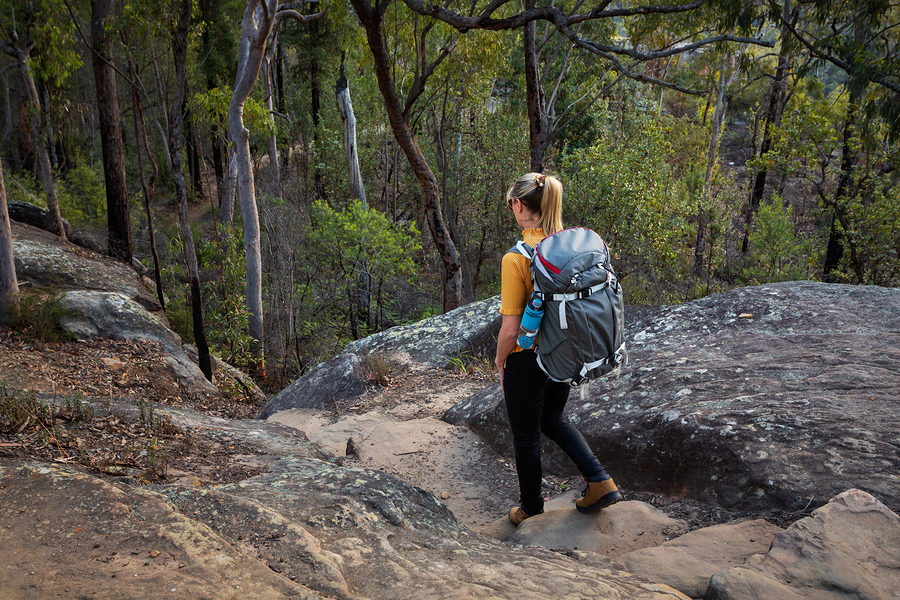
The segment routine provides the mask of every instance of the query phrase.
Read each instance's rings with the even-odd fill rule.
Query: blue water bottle
[[[523,349],[531,349],[533,345],[540,326],[543,315],[543,303],[537,292],[534,292],[526,305],[524,313],[521,320],[517,341],[517,345]]]

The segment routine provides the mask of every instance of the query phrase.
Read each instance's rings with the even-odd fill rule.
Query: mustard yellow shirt
[[[533,291],[533,285],[530,270],[530,259],[516,252],[508,252],[503,256],[501,266],[501,304],[499,312],[505,315],[520,315],[524,313],[525,306]],[[523,230],[523,241],[532,247],[546,237],[543,229],[527,228]],[[522,349],[516,345],[512,352],[517,352]]]

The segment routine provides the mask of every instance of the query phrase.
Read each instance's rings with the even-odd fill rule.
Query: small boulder
[[[263,420],[280,411],[302,408],[323,408],[332,406],[334,402],[344,401],[362,395],[365,391],[365,377],[366,369],[363,361],[358,355],[345,352],[324,363],[319,364],[308,373],[295,381],[272,398],[260,411],[256,418]]]
[[[853,489],[837,495],[830,502],[775,536],[768,552],[751,557],[745,565],[721,571],[711,578],[706,596],[707,600],[753,600],[814,598],[839,600],[843,598],[876,599],[897,598],[900,585],[900,517],[868,493]]]
[[[344,352],[366,354],[376,352],[407,353],[412,361],[440,368],[449,367],[451,359],[457,358],[493,356],[496,348],[496,339],[500,329],[501,317],[499,313],[500,297],[494,297],[468,304],[446,313],[408,325],[397,326],[353,342],[344,348]]]
[[[750,556],[767,552],[775,535],[784,530],[760,519],[713,526],[696,530],[656,547],[641,549],[619,556],[618,561],[624,565],[625,569],[648,580],[663,582],[693,598],[701,598],[705,593],[711,576],[725,568],[742,566]]]
[[[548,511],[525,520],[506,541],[519,544],[540,546],[548,549],[591,552],[611,558],[643,548],[657,546],[684,530],[684,524],[669,517],[663,512],[649,504],[637,501],[625,501],[591,514],[582,514],[574,508]]]
[[[188,392],[219,395],[219,390],[207,380],[197,365],[185,354],[180,336],[167,328],[160,317],[147,311],[144,307],[122,294],[114,292],[84,291],[73,290],[59,295],[59,302],[66,312],[60,323],[63,328],[81,339],[96,336],[120,340],[141,339],[160,342],[167,353],[166,361],[181,386]]]
[[[36,227],[52,233],[53,231],[51,215],[47,209],[26,202],[8,201],[7,206],[10,219]],[[66,219],[62,219],[63,226],[66,237],[69,238],[72,234],[72,226]]]

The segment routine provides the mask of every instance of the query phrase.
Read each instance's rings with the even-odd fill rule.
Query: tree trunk
[[[122,138],[121,114],[119,110],[115,72],[111,65],[112,55],[112,41],[107,32],[104,21],[112,14],[114,0],[92,0],[91,34],[92,40],[92,60],[95,82],[108,211],[108,253],[131,265],[132,254],[129,207]]]
[[[313,126],[313,146],[316,157],[313,161],[316,165],[314,175],[314,185],[317,198],[323,200],[327,198],[321,172],[318,166],[319,140],[320,110],[321,83],[317,49],[320,42],[319,27],[317,22],[313,22],[310,27],[310,39],[313,45],[310,54],[311,60],[309,70],[310,88],[311,115]],[[318,2],[310,2],[310,11],[316,12],[318,6]]]
[[[42,111],[34,80],[26,62],[27,58],[23,56],[20,63],[20,68],[30,105],[34,112],[29,115],[29,119],[36,157],[37,173],[47,197],[47,204],[52,226],[52,232],[65,240],[66,236],[59,207],[55,181],[47,145],[44,141]]]
[[[846,233],[849,229],[845,211],[844,200],[850,195],[850,189],[853,183],[853,169],[857,162],[853,144],[853,139],[856,127],[857,103],[861,94],[851,87],[847,115],[842,136],[842,154],[840,175],[832,206],[833,213],[823,270],[823,282],[840,282],[839,270],[844,251],[844,242],[847,242],[850,252],[851,263],[857,278],[857,283],[863,283],[864,271],[854,240],[847,237]]]
[[[523,44],[525,71],[527,109],[529,122],[531,172],[543,173],[545,168],[546,154],[550,144],[550,125],[544,107],[544,96],[541,83],[538,52],[536,46],[536,21],[531,21],[525,25],[523,35]],[[525,10],[535,8],[536,0],[527,0]]]
[[[340,75],[336,83],[335,90],[338,107],[340,111],[343,123],[343,141],[348,168],[348,174],[351,196],[359,199],[365,209],[367,206],[366,195],[363,181],[360,170],[357,151],[356,120],[353,110],[348,83],[345,73],[342,53],[342,61],[340,69]]]
[[[158,172],[158,168],[149,145],[140,95],[138,88],[135,84],[132,88],[133,96],[133,117],[135,132],[136,151],[140,180],[148,222],[148,227],[150,247],[154,263],[154,272],[158,298],[161,307],[165,312],[165,297],[162,286],[160,261],[157,248],[152,215],[152,204]],[[150,163],[151,169],[149,181],[145,175],[143,157],[145,152]],[[138,76],[137,70],[131,67],[130,71],[133,82],[137,80]]]
[[[51,231],[65,240],[66,236],[59,208],[53,170],[48,149],[52,138],[49,134],[49,128],[45,126],[45,120],[37,87],[29,66],[29,55],[32,44],[25,35],[24,49],[9,41],[0,40],[0,49],[16,61],[23,90],[24,102],[27,108],[25,115],[35,156],[35,174],[41,182],[46,195],[50,219]]]
[[[375,73],[394,135],[419,180],[425,196],[426,217],[437,249],[443,263],[443,308],[446,312],[462,305],[462,276],[458,253],[443,219],[439,187],[437,180],[415,138],[403,110],[390,70],[390,58],[381,27],[383,13],[377,11],[365,0],[350,0],[365,29],[369,47],[373,55]],[[378,4],[380,10],[386,10],[389,3]]]
[[[214,122],[211,124],[212,136],[211,134],[213,164],[215,173],[216,185],[218,204],[220,211],[224,200],[224,195],[226,188],[224,163],[222,157],[222,151],[218,133],[219,129],[218,123]]]
[[[176,77],[175,94],[170,121],[170,152],[172,159],[170,166],[172,172],[179,209],[179,223],[184,245],[185,255],[190,282],[193,323],[193,330],[199,358],[199,367],[209,381],[212,381],[212,370],[209,350],[204,330],[198,266],[188,214],[187,195],[184,173],[181,160],[181,151],[183,143],[184,101],[187,86],[185,68],[190,20],[191,0],[181,0],[181,5],[178,23],[172,38]]]
[[[250,132],[245,128],[242,117],[244,105],[260,72],[265,52],[265,43],[274,25],[274,7],[267,12],[262,10],[261,3],[270,0],[250,0],[241,23],[242,32],[240,45],[237,76],[228,112],[229,131],[234,147],[234,159],[237,171],[237,186],[243,218],[243,227],[246,268],[246,301],[249,314],[249,333],[255,342],[252,352],[257,362],[255,367],[260,373],[264,373],[264,321],[262,299],[262,274],[259,219],[255,193],[255,185],[249,143]]]
[[[785,41],[790,34],[787,23],[790,1],[785,0],[783,11],[784,20],[781,32],[782,45],[779,53],[777,66],[770,90],[762,140],[758,156],[762,158],[770,151],[772,131],[779,124],[785,107],[787,94],[786,88],[787,84],[786,79],[790,63],[790,56]],[[749,203],[745,217],[745,232],[742,242],[741,253],[746,254],[749,250],[749,236],[753,218],[758,211],[762,199],[764,195],[768,169],[762,168],[757,174],[753,181]]]
[[[0,324],[8,323],[12,311],[18,306],[18,288],[13,256],[10,223],[7,207],[7,201],[3,177],[2,164],[0,164]]]

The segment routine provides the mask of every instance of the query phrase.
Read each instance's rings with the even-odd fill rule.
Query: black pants
[[[506,362],[504,384],[506,406],[514,440],[516,468],[520,486],[521,506],[529,515],[543,512],[543,498],[541,492],[542,471],[541,467],[540,446],[542,432],[559,446],[572,460],[585,478],[592,481],[598,481],[606,477],[605,469],[578,430],[562,418],[570,389],[570,385],[552,381],[538,366],[535,351],[528,350],[510,354]]]

